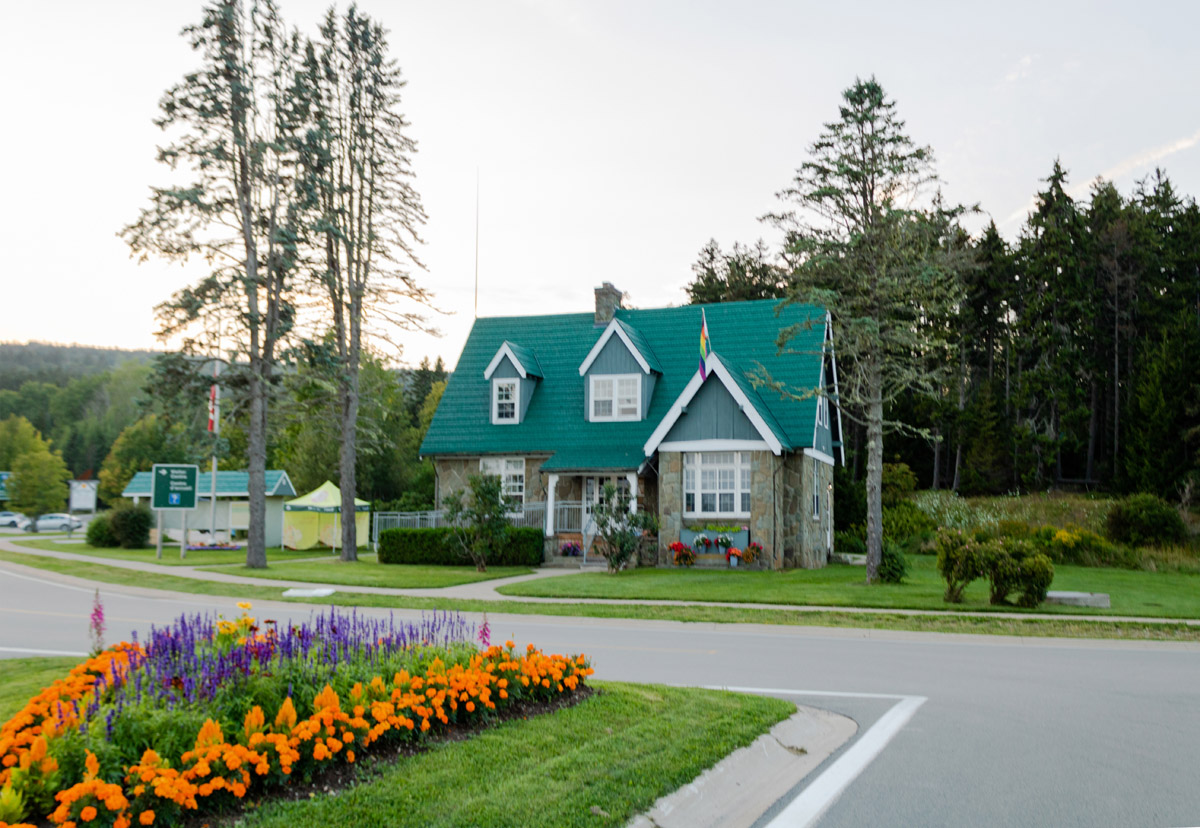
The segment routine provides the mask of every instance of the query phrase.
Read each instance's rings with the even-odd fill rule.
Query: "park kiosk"
[[[283,524],[283,543],[287,548],[301,550],[323,545],[332,548],[341,547],[341,493],[339,487],[327,480],[320,487],[301,497],[285,502]],[[367,501],[355,498],[355,516],[356,532],[361,545],[365,545],[368,535],[370,505]]]

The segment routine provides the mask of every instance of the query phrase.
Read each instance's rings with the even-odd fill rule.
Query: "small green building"
[[[656,510],[660,519],[659,565],[670,563],[669,544],[706,525],[739,526],[764,547],[762,568],[823,567],[833,544],[832,464],[843,461],[832,326],[823,308],[766,300],[640,310],[621,307],[621,292],[608,283],[596,289],[594,312],[476,320],[420,450],[435,462],[438,499],[467,485],[467,476],[483,472],[501,476],[507,493],[522,502],[525,521],[544,522],[549,556],[565,541],[586,537],[591,510],[607,482],[634,495],[635,508]],[[711,346],[703,377],[700,368],[700,331],[705,321]],[[781,329],[795,325],[798,331],[782,353],[775,344]],[[783,385],[785,394],[762,382],[765,377]]]

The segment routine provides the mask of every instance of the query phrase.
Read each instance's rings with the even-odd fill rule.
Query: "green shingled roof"
[[[515,343],[511,341],[507,341],[507,345],[512,353],[521,364],[520,367],[524,369],[527,375],[539,378],[543,377],[540,365],[534,353],[531,349]]]
[[[815,398],[797,401],[765,388],[756,389],[745,375],[761,363],[777,379],[794,389],[814,389],[819,383],[825,311],[809,305],[793,305],[780,309],[777,300],[756,301],[640,310],[618,309],[616,317],[647,360],[660,372],[646,419],[636,422],[591,423],[584,414],[584,381],[577,370],[604,329],[594,325],[594,313],[480,318],[475,322],[421,448],[421,455],[482,454],[552,454],[544,470],[636,469],[644,459],[642,447],[698,368],[701,307],[705,313],[712,347],[783,445],[794,450],[812,446],[816,409]],[[490,383],[483,379],[483,371],[505,340],[535,353],[542,375],[520,425],[491,425]],[[792,339],[787,352],[778,355],[775,340],[780,329],[810,319],[815,323]]]

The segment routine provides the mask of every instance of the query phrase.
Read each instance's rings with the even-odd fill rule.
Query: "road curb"
[[[858,723],[842,715],[806,706],[797,706],[797,712],[745,747],[735,751],[691,782],[657,801],[652,808],[629,823],[630,828],[750,828],[774,805],[858,732]]]

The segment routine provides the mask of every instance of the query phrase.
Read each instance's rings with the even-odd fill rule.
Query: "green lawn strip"
[[[945,587],[932,556],[909,556],[910,573],[904,584],[866,586],[864,567],[832,565],[816,570],[795,569],[786,572],[642,568],[611,575],[606,573],[587,573],[501,586],[498,591],[506,595],[533,597],[711,601],[881,608],[941,611],[949,609],[1020,614],[1024,610],[1014,607],[996,607],[989,604],[987,579],[975,580],[967,590],[963,605],[949,606],[942,599]],[[1200,618],[1200,577],[1193,573],[1153,572],[1057,565],[1051,590],[1109,593],[1112,609],[1094,609],[1045,604],[1035,610],[1040,613],[1116,615],[1176,618]]]
[[[357,562],[344,562],[336,559],[318,562],[287,562],[277,565],[266,571],[239,566],[206,567],[206,569],[255,578],[278,579],[352,586],[371,586],[412,589],[421,588],[438,588],[529,574],[534,571],[527,567],[492,567],[482,574],[473,567],[458,567],[426,565],[401,565],[379,564],[371,557],[364,556]]]
[[[30,657],[24,658],[0,659],[0,724],[6,722],[21,710],[40,690],[66,675],[83,658],[67,657]]]
[[[385,826],[619,826],[651,807],[658,798],[681,787],[739,747],[745,746],[795,710],[794,705],[777,699],[695,689],[597,682],[599,693],[573,707],[525,720],[511,720],[463,741],[437,744],[430,750],[364,774],[363,780],[349,789],[305,801],[270,801],[242,820],[241,825],[289,828],[325,828],[332,825]]]
[[[184,559],[180,558],[178,544],[164,546],[162,559],[158,559],[154,548],[131,550],[116,548],[98,548],[83,544],[63,543],[58,540],[18,537],[9,539],[20,545],[32,548],[86,555],[98,558],[153,563],[170,566],[204,566],[226,564],[235,565],[244,564],[247,550],[199,550],[189,551]],[[327,550],[293,550],[273,547],[266,550],[269,562],[318,557],[322,555],[333,557]]]
[[[529,615],[640,619],[706,623],[744,623],[798,626],[845,627],[885,630],[1082,638],[1181,641],[1200,641],[1200,626],[1165,623],[1087,621],[1022,618],[1018,613],[983,617],[966,617],[947,614],[904,615],[831,611],[800,611],[781,606],[776,609],[750,609],[710,606],[667,606],[623,604],[540,603],[429,598],[343,592],[324,598],[283,599],[283,588],[203,581],[171,575],[150,575],[109,566],[28,555],[0,550],[2,560],[105,583],[176,591],[192,594],[339,606],[522,614]]]

